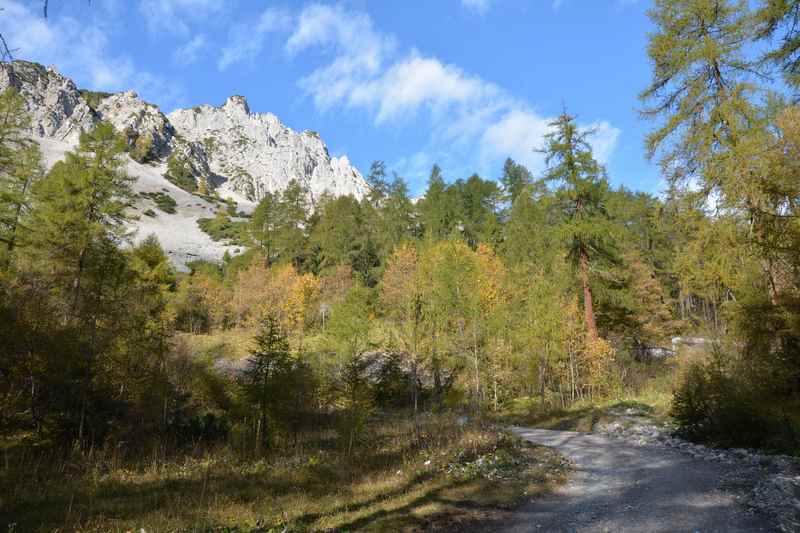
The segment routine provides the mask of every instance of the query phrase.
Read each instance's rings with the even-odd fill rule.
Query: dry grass
[[[253,347],[254,330],[243,328],[217,331],[207,334],[179,333],[175,335],[177,342],[184,344],[189,353],[195,354],[200,357],[206,357],[212,360],[222,358],[236,361],[249,356],[249,352]]]
[[[257,460],[239,459],[226,449],[206,450],[168,460],[156,459],[124,465],[109,452],[66,460],[32,454],[4,467],[1,479],[0,525],[16,531],[192,531],[380,531],[453,530],[502,519],[505,510],[528,498],[541,494],[563,480],[566,468],[560,457],[547,449],[530,446],[515,438],[477,424],[459,426],[452,416],[425,417],[421,442],[415,441],[413,424],[388,418],[374,423],[370,437],[352,458],[344,455],[324,431],[300,445]]]
[[[642,413],[646,413],[654,422],[663,423],[670,421],[669,413],[674,391],[681,381],[684,370],[690,362],[707,357],[702,349],[684,348],[677,357],[661,361],[645,362],[633,362],[624,367],[624,385],[604,398],[592,401],[578,401],[566,408],[541,409],[537,403],[522,403],[502,413],[499,418],[505,422],[551,429],[585,432],[590,432],[599,424],[615,420],[621,407],[631,407]]]

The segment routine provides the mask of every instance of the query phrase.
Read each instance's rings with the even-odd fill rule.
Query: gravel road
[[[761,516],[749,513],[738,504],[734,496],[718,489],[720,480],[725,473],[725,465],[692,457],[673,449],[651,446],[634,446],[623,441],[593,434],[514,427],[514,433],[532,442],[554,448],[574,462],[574,470],[568,482],[552,494],[524,505],[510,522],[501,529],[510,532],[725,532],[766,532],[775,530],[768,520]]]

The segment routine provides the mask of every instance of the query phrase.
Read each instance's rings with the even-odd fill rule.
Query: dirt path
[[[737,504],[735,497],[718,489],[720,478],[725,472],[725,465],[691,457],[676,450],[647,446],[633,446],[622,441],[592,434],[515,427],[512,431],[529,441],[554,448],[574,462],[574,470],[569,481],[552,495],[525,505],[510,523],[502,529],[509,532],[715,532],[766,532],[775,530],[763,517],[749,513]]]

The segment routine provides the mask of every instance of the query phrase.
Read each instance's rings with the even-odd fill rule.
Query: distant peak
[[[246,114],[250,113],[249,107],[247,101],[245,97],[240,95],[234,95],[229,97],[228,98],[223,107],[228,109],[241,110]]]

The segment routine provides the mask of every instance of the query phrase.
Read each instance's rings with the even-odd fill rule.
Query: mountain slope
[[[128,141],[127,170],[136,180],[134,187],[139,196],[132,214],[139,218],[132,223],[136,241],[155,233],[178,267],[185,267],[186,262],[197,258],[217,260],[227,251],[235,254],[239,248],[214,241],[197,226],[198,219],[212,217],[227,206],[220,200],[231,199],[238,202],[240,211],[248,212],[268,192],[282,191],[293,178],[307,187],[312,203],[324,194],[363,197],[368,187],[364,179],[345,157],[333,159],[317,133],[309,131],[297,133],[280,122],[276,116],[268,113],[251,113],[244,97],[232,96],[221,106],[202,105],[164,115],[157,106],[143,101],[132,91],[110,94],[79,90],[73,81],[57,72],[54,68],[23,61],[0,63],[0,92],[12,86],[24,97],[32,119],[31,134],[41,145],[48,167],[64,157],[65,153],[76,146],[81,132],[91,129],[100,121],[110,121]],[[176,203],[174,214],[157,209],[153,196],[159,193],[171,197]]]

